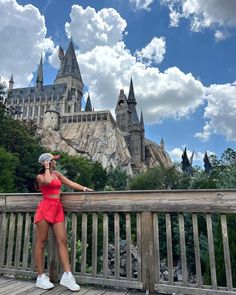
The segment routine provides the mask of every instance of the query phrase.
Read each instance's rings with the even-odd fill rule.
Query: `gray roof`
[[[56,79],[65,77],[70,76],[81,81],[82,83],[82,79],[79,67],[75,53],[74,46],[72,40],[71,40],[69,44],[68,48],[64,57],[63,57],[61,65],[56,77]]]
[[[62,84],[47,85],[43,86],[41,90],[36,89],[36,87],[30,87],[13,89],[10,98],[13,98],[14,102],[16,102],[18,98],[21,103],[23,99],[27,99],[30,98],[30,101],[34,101],[34,98],[44,100],[47,96],[48,98],[53,97],[53,100],[57,100],[59,95],[59,98],[61,98],[65,92],[67,87],[67,83],[60,83]]]

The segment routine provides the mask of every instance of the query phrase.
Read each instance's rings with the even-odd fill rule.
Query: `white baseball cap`
[[[42,166],[46,160],[47,161],[49,162],[54,159],[55,160],[59,159],[61,157],[58,155],[53,155],[50,153],[45,153],[41,154],[38,160],[38,161]]]

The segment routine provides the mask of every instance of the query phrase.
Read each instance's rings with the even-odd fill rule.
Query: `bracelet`
[[[47,169],[51,169],[49,168],[45,168],[45,170]]]
[[[87,189],[87,187],[84,187],[83,191],[85,192]]]

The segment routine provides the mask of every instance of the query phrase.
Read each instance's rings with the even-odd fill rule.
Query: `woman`
[[[67,244],[66,230],[64,222],[64,215],[63,206],[60,199],[60,193],[62,184],[66,185],[74,189],[89,192],[94,190],[85,187],[68,179],[59,172],[55,171],[56,165],[56,160],[59,156],[48,153],[41,154],[38,161],[41,165],[41,168],[36,178],[39,189],[43,193],[43,198],[39,204],[35,214],[36,234],[35,255],[35,259],[38,275],[36,283],[36,287],[44,289],[50,289],[55,286],[50,282],[48,277],[44,273],[44,249],[48,234],[49,226],[51,226],[57,241],[59,255],[64,269],[64,273],[61,278],[60,284],[66,287],[72,291],[76,291],[80,290],[80,286],[76,282],[74,277],[71,272],[68,253]]]

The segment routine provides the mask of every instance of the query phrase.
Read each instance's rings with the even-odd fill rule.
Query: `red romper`
[[[38,205],[37,209],[35,214],[34,223],[36,223],[42,220],[46,220],[48,222],[53,224],[55,223],[64,222],[64,214],[63,205],[60,199],[61,198],[53,198],[49,196],[54,195],[59,195],[62,184],[60,180],[61,179],[56,178],[51,180],[51,182],[47,185],[43,185],[39,187],[43,195],[43,198]]]

